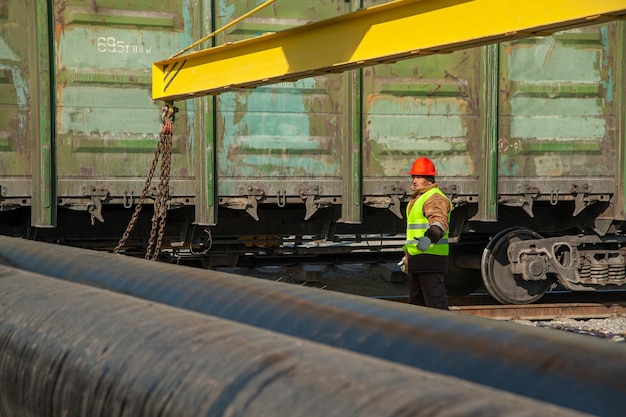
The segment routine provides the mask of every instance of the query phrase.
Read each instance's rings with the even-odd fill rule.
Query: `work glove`
[[[428,249],[432,242],[430,238],[426,236],[424,236],[418,240],[417,247],[420,251],[425,251]]]
[[[405,257],[404,257],[396,264],[399,266],[402,273],[407,273],[407,267],[405,259]]]

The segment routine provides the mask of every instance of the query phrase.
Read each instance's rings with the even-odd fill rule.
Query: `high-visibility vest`
[[[429,248],[425,251],[420,251],[417,247],[418,239],[424,236],[429,226],[428,220],[423,212],[423,206],[429,197],[436,193],[440,194],[447,199],[444,193],[437,188],[434,188],[427,191],[417,199],[409,211],[409,206],[407,206],[407,220],[406,243],[404,248],[410,255],[427,254],[446,256],[449,254],[448,236],[448,232],[436,243],[431,244]],[[448,211],[448,223],[450,220],[450,211]]]

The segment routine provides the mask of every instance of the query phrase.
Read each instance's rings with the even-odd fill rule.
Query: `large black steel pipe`
[[[87,286],[62,281],[0,265],[0,415],[16,417],[142,417],[297,416],[309,417],[460,416],[568,416],[580,413],[453,378],[430,373],[284,335]]]
[[[578,410],[604,416],[622,416],[626,406],[626,348],[600,340],[542,329],[402,304],[216,272],[147,261],[129,257],[0,236],[0,257],[8,264],[64,279],[96,286],[179,307],[221,317],[436,372],[449,375]]]

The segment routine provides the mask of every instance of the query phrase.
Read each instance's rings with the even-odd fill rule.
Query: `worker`
[[[406,211],[407,217],[406,243],[403,248],[405,252],[404,257],[400,264],[404,271],[410,275],[410,283],[409,303],[412,304],[448,310],[447,294],[444,282],[444,276],[448,268],[448,228],[452,206],[450,201],[439,188],[435,178],[437,174],[434,163],[426,157],[420,157],[415,160],[408,174],[412,176],[412,194]]]

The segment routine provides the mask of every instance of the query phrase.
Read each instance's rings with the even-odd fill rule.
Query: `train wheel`
[[[520,274],[513,274],[507,254],[508,246],[514,241],[537,239],[542,237],[532,230],[521,228],[512,228],[501,231],[490,241],[484,250],[481,261],[481,273],[484,285],[490,294],[498,301],[504,304],[528,304],[540,299],[549,289],[553,283],[554,279],[548,279],[541,281],[525,281]]]

